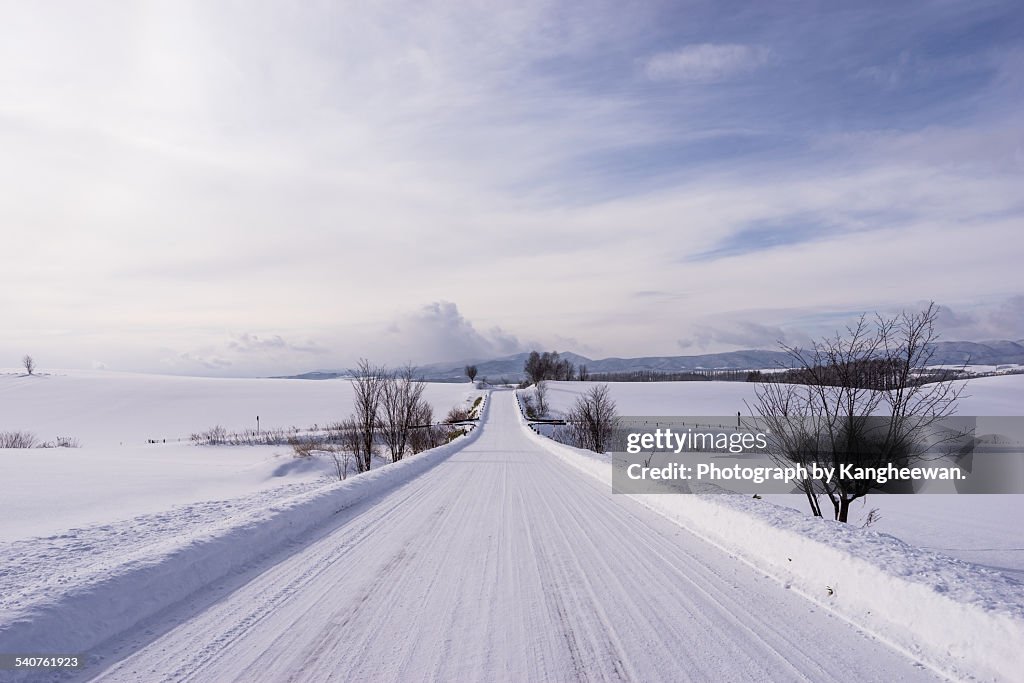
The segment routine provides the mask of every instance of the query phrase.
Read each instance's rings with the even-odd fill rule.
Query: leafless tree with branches
[[[925,457],[929,445],[960,438],[964,435],[940,429],[940,421],[952,415],[965,384],[952,376],[936,381],[922,381],[916,373],[930,364],[935,353],[937,308],[934,302],[918,313],[905,313],[887,318],[877,314],[870,323],[865,315],[844,331],[818,341],[808,350],[783,345],[797,371],[789,376],[800,380],[795,383],[769,382],[758,385],[754,410],[771,435],[771,455],[778,463],[835,468],[837,475],[843,465],[863,467],[907,466]],[[798,483],[815,516],[822,516],[819,495],[828,497],[837,521],[847,522],[850,504],[877,486],[875,480],[835,477],[830,481],[812,478]]]
[[[335,467],[335,471],[336,475],[340,481],[344,481],[347,477],[348,471],[351,463],[355,457],[352,452],[336,446],[331,446],[328,451]]]
[[[374,366],[366,359],[361,359],[356,368],[349,371],[354,392],[354,419],[356,424],[358,437],[357,447],[355,451],[357,472],[370,471],[375,450],[375,440],[380,424],[379,411],[384,387],[389,377],[386,368]]]
[[[35,361],[31,355],[26,354],[22,360],[22,364],[26,371],[28,375],[33,375],[35,367]]]
[[[382,439],[388,448],[393,463],[403,459],[409,444],[409,438],[419,412],[426,386],[424,382],[416,378],[415,369],[409,364],[388,375],[382,387],[380,406],[380,431]]]
[[[536,413],[537,417],[544,417],[548,415],[549,407],[547,400],[548,388],[546,380],[539,380],[535,386],[536,408]]]
[[[566,416],[566,429],[571,440],[577,446],[601,453],[605,452],[610,444],[618,421],[616,405],[606,384],[601,384],[590,388],[584,395],[578,398],[573,408]]]

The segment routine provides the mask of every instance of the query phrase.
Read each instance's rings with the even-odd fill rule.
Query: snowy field
[[[1024,517],[1024,495],[891,495],[873,494],[853,505],[850,524],[861,526],[871,510],[877,509],[881,518],[870,527],[874,530],[890,534],[912,545],[933,550],[1024,579],[1024,526],[1009,521]],[[728,416],[740,412],[747,416],[755,398],[753,384],[740,382],[668,382],[664,383],[608,383],[620,415],[669,416],[673,415]],[[1024,374],[971,379],[959,404],[958,414],[980,416],[1018,416],[1024,408]],[[550,382],[549,401],[554,413],[565,412],[592,383]],[[808,507],[802,496],[772,495],[764,499],[806,512]]]
[[[55,682],[169,680],[235,681],[334,680],[340,672],[350,680],[828,680],[837,668],[864,680],[935,681],[939,671],[978,672],[988,681],[1008,670],[1008,640],[1017,638],[1021,621],[999,592],[979,591],[999,602],[997,612],[979,610],[974,603],[949,603],[967,630],[950,629],[942,594],[917,604],[919,619],[893,626],[856,610],[865,595],[847,571],[837,583],[830,572],[817,578],[840,587],[831,604],[811,596],[823,587],[786,581],[703,539],[704,522],[682,526],[627,496],[613,496],[606,486],[545,449],[519,419],[511,392],[491,393],[480,428],[451,444],[237,519],[218,522],[195,505],[193,524],[158,547],[132,547],[140,541],[119,541],[120,535],[155,537],[142,518],[110,528],[106,538],[78,538],[74,553],[29,542],[0,573],[0,651],[88,651],[87,668],[78,674],[31,679]],[[793,552],[794,567],[811,567],[823,550],[811,540]],[[40,548],[52,549],[48,570],[40,571]],[[886,590],[915,586],[884,576]],[[748,514],[739,528],[757,528],[763,522]],[[916,632],[922,618],[943,627]],[[1005,621],[1002,643],[990,634]],[[381,633],[398,634],[379,648]],[[883,618],[891,611],[870,603]]]
[[[755,384],[743,382],[625,382],[609,384],[620,415],[652,416],[661,415],[734,415],[738,412],[748,415],[755,398]],[[1024,409],[1024,375],[976,378],[968,381],[966,389],[959,402],[958,415],[1018,416]],[[578,396],[588,390],[595,383],[585,382],[549,382],[549,401],[554,411],[564,411],[571,407]]]
[[[262,429],[314,427],[344,418],[352,412],[352,388],[347,380],[225,379],[76,371],[58,372],[30,377],[11,370],[0,371],[0,431],[22,430],[32,432],[41,442],[69,436],[79,440],[81,448],[37,449],[0,449],[0,479],[4,488],[0,504],[0,542],[56,534],[71,529],[107,524],[188,504],[231,499],[261,501],[298,493],[324,484],[333,466],[323,459],[297,460],[288,446],[193,446],[188,436],[219,424],[231,431],[255,430],[257,414]],[[439,420],[452,407],[480,394],[467,384],[430,383],[425,394]]]
[[[820,521],[748,496],[705,502],[694,496],[613,496],[607,487],[607,462],[536,436],[522,424],[511,391],[487,392],[480,427],[450,444],[337,483],[314,461],[296,460],[288,447],[207,447],[188,443],[187,434],[218,424],[238,431],[260,414],[262,428],[307,427],[344,417],[352,408],[348,381],[220,380],[97,373],[56,373],[36,378],[0,375],[0,429],[27,429],[42,439],[73,435],[84,447],[0,451],[4,493],[0,504],[0,651],[89,652],[89,669],[80,676],[48,680],[241,680],[322,679],[334,670],[363,678],[566,680],[619,672],[638,680],[722,677],[731,680],[765,680],[787,670],[795,680],[817,680],[838,661],[865,680],[935,680],[935,673],[984,671],[983,680],[1003,680],[1024,626],[1019,591],[1021,532],[1006,529],[1021,513],[1018,496],[923,496],[878,503],[884,518],[870,531]],[[753,387],[740,383],[611,384],[622,414],[729,414],[744,410]],[[1007,414],[1020,402],[1023,377],[974,380],[965,410]],[[435,384],[426,393],[438,415],[481,394],[467,384]],[[552,383],[550,395],[556,409],[567,410],[586,383]],[[945,553],[999,569],[992,572],[914,547],[934,543]],[[406,634],[386,650],[370,647],[383,632]],[[679,658],[680,647],[702,652],[702,659]],[[684,590],[647,591],[679,583]]]

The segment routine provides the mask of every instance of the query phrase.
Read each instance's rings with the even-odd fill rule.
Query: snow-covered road
[[[228,588],[210,587],[210,594],[161,617],[107,655],[108,667],[98,677],[103,681],[552,680],[763,680],[860,681],[935,680],[932,672],[661,517],[579,473],[536,446],[518,422],[512,393],[494,393],[488,419],[478,440],[423,475],[357,510],[322,536]]]

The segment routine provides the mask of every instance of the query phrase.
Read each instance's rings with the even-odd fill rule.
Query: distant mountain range
[[[655,356],[651,357],[591,359],[571,352],[561,352],[560,357],[570,360],[575,366],[585,365],[591,374],[644,371],[667,372],[720,369],[745,370],[788,367],[790,359],[784,352],[768,350],[744,350],[723,353],[683,356]],[[949,341],[937,342],[933,365],[956,365],[968,362],[973,365],[989,365],[1024,364],[1024,340],[1012,341],[1001,340],[983,342]],[[502,378],[518,382],[524,377],[523,366],[529,353],[525,352],[497,359],[434,363],[418,367],[424,379],[435,381],[465,381],[464,366],[475,363],[480,378],[495,380]],[[345,376],[344,370],[322,370],[291,376],[300,379],[328,379]]]

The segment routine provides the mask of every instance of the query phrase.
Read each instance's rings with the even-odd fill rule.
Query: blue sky
[[[242,375],[349,366],[360,355],[391,363],[482,357],[541,347],[617,356],[708,352],[807,340],[856,311],[893,311],[936,299],[943,307],[946,339],[1024,338],[1021,276],[1024,220],[1024,10],[1018,2],[908,2],[904,3],[412,2],[336,3],[10,3],[0,30],[0,198],[7,263],[0,273],[0,367],[32,352],[42,366]]]

